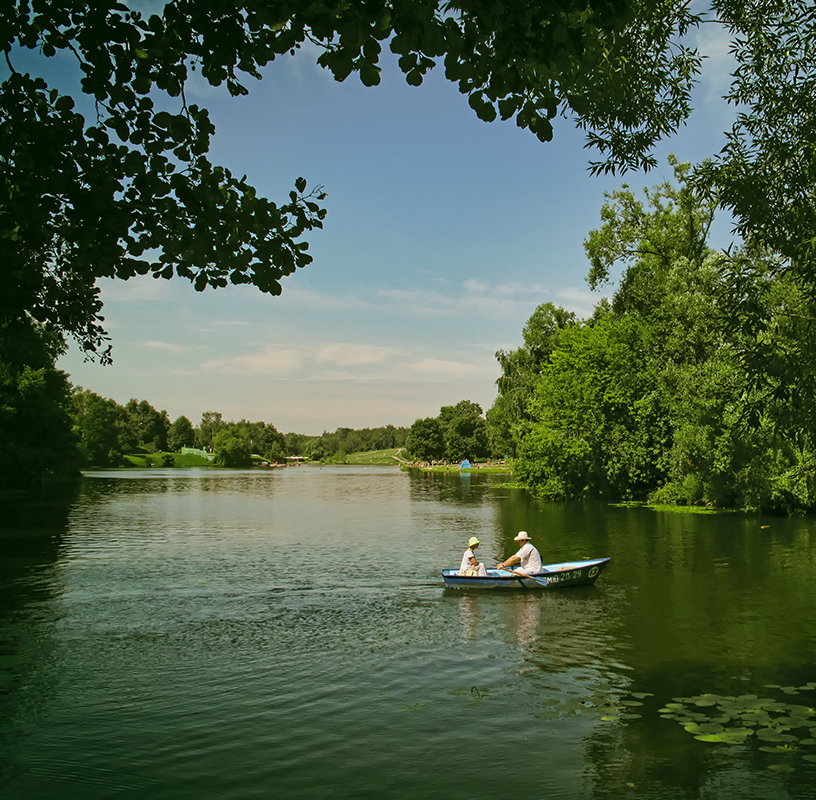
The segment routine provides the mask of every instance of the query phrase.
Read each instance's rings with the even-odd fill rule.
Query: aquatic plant
[[[676,721],[698,741],[739,746],[752,740],[760,751],[774,754],[801,755],[803,760],[816,762],[816,755],[802,754],[801,747],[816,745],[813,735],[816,724],[816,709],[808,705],[784,702],[773,698],[749,694],[734,696],[706,693],[690,697],[676,697],[658,711],[663,718]],[[816,689],[816,681],[799,687],[771,685],[764,687],[777,690],[789,696]],[[788,764],[771,764],[768,768],[777,772],[786,772],[794,769]]]

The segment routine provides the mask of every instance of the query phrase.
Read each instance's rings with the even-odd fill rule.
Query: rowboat
[[[486,576],[467,576],[458,574],[458,569],[452,568],[440,570],[447,588],[484,589],[556,589],[580,586],[592,585],[610,561],[610,557],[544,565],[540,572],[527,576],[506,568],[486,569]]]

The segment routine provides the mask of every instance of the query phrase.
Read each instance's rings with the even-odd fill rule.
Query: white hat
[[[520,531],[514,538],[514,540],[530,540],[531,538],[526,531]]]

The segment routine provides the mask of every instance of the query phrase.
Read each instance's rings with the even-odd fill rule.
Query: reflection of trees
[[[41,650],[49,643],[31,639],[31,615],[55,598],[58,588],[54,573],[67,523],[69,510],[78,490],[78,484],[70,483],[47,486],[38,494],[7,496],[0,499],[0,785],[14,770],[14,750],[20,734],[18,720],[22,705],[43,702],[36,692],[26,691],[27,678],[42,655]]]
[[[497,475],[473,473],[461,473],[455,469],[450,472],[428,472],[420,470],[409,470],[411,501],[417,501],[449,503],[456,505],[482,505],[490,496],[490,482],[496,482]]]
[[[587,684],[586,711],[598,719],[584,739],[592,796],[609,800],[625,796],[695,799],[704,796],[729,796],[727,786],[745,787],[761,778],[769,781],[772,796],[781,786],[767,769],[767,757],[753,742],[727,747],[698,742],[676,722],[661,719],[656,710],[673,699],[709,692],[735,696],[767,693],[766,684],[798,687],[813,679],[812,666],[816,652],[812,631],[816,577],[810,522],[786,517],[770,520],[738,515],[698,515],[656,512],[640,508],[614,508],[595,503],[541,504],[520,492],[500,490],[508,497],[497,505],[502,538],[508,553],[515,543],[510,538],[519,527],[530,531],[546,562],[593,556],[612,556],[613,562],[593,590],[566,590],[544,594],[536,641],[526,647],[526,660],[535,664],[536,697],[557,701],[550,716],[556,718],[571,714],[566,698]],[[809,767],[801,765],[785,779],[790,798],[812,796],[812,785],[806,790]],[[623,713],[638,712],[640,718],[600,721],[604,701],[620,705]],[[591,696],[592,670],[609,681],[611,702]],[[651,693],[640,707],[628,708],[632,693]],[[796,702],[813,705],[816,693],[804,693]]]
[[[610,556],[614,559],[597,584],[602,593],[618,586],[621,590],[604,628],[615,632],[620,660],[640,673],[666,681],[674,694],[684,694],[690,674],[715,684],[690,688],[691,693],[710,691],[727,693],[716,675],[745,677],[756,683],[803,683],[811,678],[790,666],[814,661],[814,642],[805,632],[811,630],[816,592],[816,571],[809,523],[806,519],[774,518],[765,529],[762,520],[754,516],[663,513],[641,508],[617,508],[598,503],[540,503],[521,491],[500,490],[509,497],[496,505],[501,534],[497,545],[510,554],[515,546],[512,537],[519,528],[528,530],[545,563],[587,557]]]

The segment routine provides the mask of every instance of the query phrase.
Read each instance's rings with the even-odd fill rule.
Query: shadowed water
[[[816,561],[811,520],[670,514],[592,504],[545,504],[498,485],[502,476],[410,474],[387,468],[302,467],[270,472],[200,471],[109,472],[89,474],[73,497],[3,502],[0,560],[0,787],[4,798],[494,798],[517,790],[554,798],[812,798],[815,781],[816,682]],[[482,539],[479,555],[490,564],[514,552],[513,534],[528,530],[546,562],[610,555],[613,560],[595,587],[557,591],[467,592],[443,589],[439,569],[457,565],[469,535]],[[661,708],[680,696],[697,716],[717,706],[699,700],[704,695],[763,698],[786,705],[776,715],[793,740],[769,744],[752,735],[741,744],[701,741]]]

